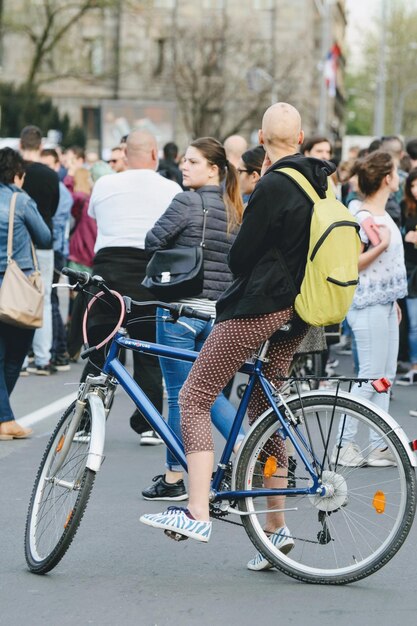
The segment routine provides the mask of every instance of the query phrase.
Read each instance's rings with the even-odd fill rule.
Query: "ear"
[[[251,174],[251,176],[255,184],[257,183],[260,178],[260,174],[258,172],[254,171]]]
[[[259,144],[262,145],[264,144],[264,140],[263,131],[264,130],[260,129],[258,131],[258,136]]]
[[[300,130],[299,136],[298,139],[298,145],[302,145],[302,144],[304,141],[305,135],[303,130]]]

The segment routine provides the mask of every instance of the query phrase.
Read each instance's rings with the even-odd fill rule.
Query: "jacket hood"
[[[335,172],[336,167],[332,162],[302,155],[303,154],[296,154],[287,156],[277,161],[268,169],[266,173],[279,169],[289,167],[297,170],[306,177],[321,197],[324,197],[328,186],[328,176]]]

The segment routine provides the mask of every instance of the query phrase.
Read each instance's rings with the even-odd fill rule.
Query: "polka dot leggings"
[[[199,451],[210,451],[214,449],[211,428],[210,409],[217,396],[246,360],[248,360],[259,347],[261,343],[269,338],[293,317],[293,307],[265,315],[227,320],[215,325],[192,368],[179,396],[182,435],[186,454]],[[287,375],[294,353],[307,331],[307,325],[301,324],[298,334],[271,344],[268,353],[269,362],[264,365],[263,371],[266,377],[273,382],[278,377]],[[269,404],[258,384],[253,393],[248,409],[249,420],[251,424],[268,408]],[[267,452],[276,456],[281,466],[287,466],[287,457],[284,441],[277,436],[273,448]]]

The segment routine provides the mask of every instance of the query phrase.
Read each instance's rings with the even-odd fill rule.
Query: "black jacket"
[[[56,173],[46,165],[36,162],[28,162],[26,165],[26,173],[23,188],[30,197],[36,202],[38,210],[52,234],[52,219],[57,209],[59,201],[59,179]],[[44,246],[38,246],[39,249],[44,249]],[[52,241],[51,244],[46,249],[52,248]]]
[[[257,184],[245,210],[242,225],[229,254],[229,266],[235,278],[232,285],[217,302],[217,322],[232,318],[265,314],[284,309],[292,305],[295,298],[294,288],[290,285],[287,272],[280,261],[277,249],[281,252],[289,272],[298,289],[304,275],[309,242],[312,203],[294,181],[274,170],[290,166],[305,175],[321,198],[325,197],[328,175],[334,171],[335,167],[332,163],[296,154],[281,159],[271,166]]]
[[[204,283],[203,290],[199,297],[216,300],[232,282],[232,276],[227,263],[227,257],[230,247],[235,239],[235,234],[227,232],[227,216],[220,186],[205,186],[196,191],[188,191],[177,194],[166,211],[147,234],[145,240],[145,249],[149,254],[161,249],[193,247],[199,245],[202,239],[203,219],[203,210],[202,197],[207,211],[204,254]]]

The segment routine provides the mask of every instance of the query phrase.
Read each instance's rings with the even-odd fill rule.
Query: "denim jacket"
[[[38,211],[36,204],[23,190],[12,184],[7,185],[0,182],[0,282],[2,281],[7,265],[7,243],[9,223],[9,209],[12,196],[15,191],[17,194],[14,222],[12,258],[25,273],[30,273],[34,268],[30,242],[43,247],[48,247],[51,243],[51,233]]]

